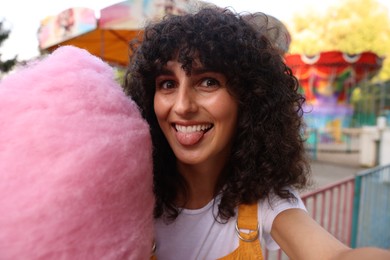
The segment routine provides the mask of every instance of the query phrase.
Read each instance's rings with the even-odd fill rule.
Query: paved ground
[[[359,153],[357,152],[348,153],[344,152],[319,152],[317,155],[317,160],[311,160],[311,169],[313,177],[314,185],[311,189],[315,189],[338,181],[354,175],[360,171],[367,169],[360,166],[359,161]]]

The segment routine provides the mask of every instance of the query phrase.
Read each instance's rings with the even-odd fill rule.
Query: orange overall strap
[[[241,229],[257,230],[258,228],[258,205],[259,204],[256,203],[252,204],[241,204],[238,209],[238,228]]]
[[[236,234],[239,239],[239,246],[231,253],[226,256],[219,259],[220,260],[263,260],[263,258],[259,235],[260,235],[258,220],[258,203],[248,205],[240,205],[238,208],[238,214],[236,226]]]

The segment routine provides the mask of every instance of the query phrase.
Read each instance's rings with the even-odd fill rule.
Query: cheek
[[[160,119],[164,118],[164,117],[166,113],[166,107],[165,103],[164,103],[162,98],[157,94],[156,94],[154,98],[154,111],[158,120],[160,121]]]
[[[238,110],[238,105],[236,101],[230,96],[227,97],[218,99],[214,107],[214,112],[216,117],[220,119],[221,121],[225,122],[231,126],[235,126],[236,120],[237,122]]]
[[[170,109],[170,105],[164,97],[163,99],[160,95],[155,95],[154,100],[154,111],[160,128],[166,137],[170,130],[170,125],[168,122],[168,118]]]
[[[238,116],[238,104],[235,99],[234,99],[231,97],[230,103],[226,104],[225,110],[226,112],[226,119],[229,123],[232,130],[230,134],[233,135],[235,132],[237,126]]]
[[[227,108],[226,107],[225,119],[226,125],[227,123],[227,128],[232,129],[229,132],[230,135],[233,135],[235,132],[237,125],[238,116],[237,107],[231,106]]]

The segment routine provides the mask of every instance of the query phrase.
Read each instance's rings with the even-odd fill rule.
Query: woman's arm
[[[352,249],[343,244],[324,229],[303,210],[299,209],[290,209],[280,213],[275,219],[272,226],[271,234],[273,238],[280,246],[285,253],[292,259],[306,259],[310,260],[315,259],[377,259],[390,260],[390,251],[376,248],[366,248]]]

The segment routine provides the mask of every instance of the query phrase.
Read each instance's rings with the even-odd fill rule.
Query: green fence
[[[355,185],[354,208],[352,224],[352,237],[351,246],[355,247],[374,246],[389,249],[390,247],[390,165],[386,165],[367,170],[359,173],[355,179]]]

